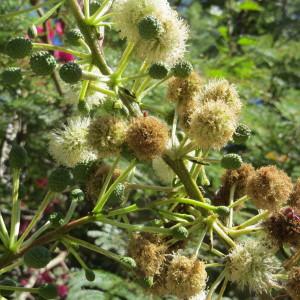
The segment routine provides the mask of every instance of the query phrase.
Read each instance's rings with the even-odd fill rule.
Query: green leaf
[[[94,271],[96,275],[95,281],[91,282],[87,281],[85,277],[84,271],[77,271],[70,274],[69,291],[68,295],[67,300],[109,300],[113,299],[134,300],[143,300],[158,299],[156,298],[149,298],[152,296],[147,296],[141,287],[135,283],[129,282],[122,278],[111,273],[101,270]]]
[[[245,1],[239,4],[238,7],[240,10],[253,11],[262,11],[263,9],[264,8],[257,3],[257,2],[250,0],[245,0]]]
[[[257,42],[256,39],[255,39],[251,37],[243,36],[242,38],[241,36],[237,42],[239,45],[244,46],[251,46],[256,45]]]

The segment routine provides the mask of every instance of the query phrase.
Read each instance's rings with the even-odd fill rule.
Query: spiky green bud
[[[174,238],[181,240],[188,238],[189,234],[188,230],[183,226],[178,226],[180,227],[176,227],[172,230],[172,234]]]
[[[234,142],[238,144],[242,144],[246,142],[249,138],[251,135],[251,130],[248,126],[244,124],[240,124],[237,128],[233,136],[233,138]]]
[[[88,281],[93,282],[95,280],[96,276],[93,270],[89,269],[86,269],[85,272],[85,276]]]
[[[32,50],[32,44],[31,40],[27,39],[23,37],[16,37],[18,38],[13,38],[9,40],[6,46],[6,54],[13,58],[23,58],[30,55],[30,54]]]
[[[193,67],[191,63],[187,61],[180,61],[173,66],[172,70],[175,77],[184,78],[188,77],[192,72],[193,71]]]
[[[135,269],[137,265],[134,259],[130,257],[122,257],[120,260],[121,263],[125,265],[129,268]]]
[[[38,51],[40,52],[33,53],[30,58],[30,64],[32,71],[38,75],[49,75],[55,70],[56,64],[57,64],[55,59],[49,52],[45,51]]]
[[[79,41],[79,40],[84,38],[80,30],[76,28],[72,29],[66,33],[66,37],[69,42],[74,45],[78,45]]]
[[[159,62],[157,63],[152,64],[150,68],[149,69],[149,75],[154,79],[161,79],[165,78],[168,74],[169,69],[168,68],[164,63]]]
[[[64,219],[62,213],[58,212],[54,212],[52,213],[51,213],[49,217],[49,221],[50,221],[52,226],[55,227],[59,227],[63,225],[64,223]]]
[[[55,169],[50,175],[48,179],[48,183],[49,189],[50,191],[59,193],[60,192],[64,191],[66,188],[71,182],[72,181],[72,177],[70,171],[64,168],[60,167],[60,168]]]
[[[59,72],[61,79],[67,83],[74,84],[76,83],[81,79],[82,75],[82,70],[80,66],[77,63],[71,62],[65,64],[61,67]]]
[[[72,200],[76,200],[78,202],[82,202],[85,198],[85,196],[82,190],[80,189],[76,189],[72,190],[70,194],[72,199]]]
[[[241,166],[243,162],[241,157],[237,154],[232,153],[224,155],[222,159],[221,160],[221,166],[226,169],[237,169]]]
[[[216,213],[221,216],[228,216],[230,212],[230,208],[225,206],[220,206],[215,210],[215,214]]]
[[[39,269],[44,267],[49,263],[51,259],[51,255],[49,250],[45,247],[41,246],[37,246],[32,248],[27,252],[25,253],[24,257],[24,261],[27,266],[31,268],[34,268]]]
[[[146,40],[148,40],[156,38],[160,34],[162,30],[162,26],[160,22],[156,17],[152,16],[146,16],[138,23],[138,27],[139,33],[142,38]]]
[[[124,184],[120,183],[118,183],[110,196],[108,201],[109,205],[120,205],[122,202],[125,189],[125,188]]]
[[[9,161],[11,168],[18,169],[24,168],[26,166],[28,157],[27,156],[27,151],[22,147],[16,144],[14,144],[11,149],[11,151],[9,155]]]
[[[75,166],[76,167],[72,169],[72,172],[74,177],[74,181],[77,183],[85,183],[88,177],[91,166],[91,162],[83,162],[85,163],[81,163]]]
[[[7,278],[5,279],[4,279],[0,281],[0,285],[6,286],[10,286],[15,287],[17,286],[17,284],[14,280]],[[15,291],[1,290],[0,291],[0,295],[4,297],[8,297],[12,295],[14,292]]]
[[[2,72],[2,81],[4,84],[11,85],[19,83],[22,79],[22,76],[21,69],[17,67],[8,67],[7,69]]]
[[[57,287],[55,285],[51,284],[47,284],[39,288],[38,294],[44,299],[54,299],[58,296]]]
[[[154,283],[154,279],[153,276],[149,276],[142,278],[141,283],[141,285],[145,288],[150,288],[152,287]]]
[[[38,36],[38,32],[36,27],[34,24],[30,26],[27,31],[28,36],[32,39],[36,38]]]

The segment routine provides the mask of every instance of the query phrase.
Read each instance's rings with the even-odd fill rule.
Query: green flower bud
[[[154,284],[154,280],[153,276],[150,276],[142,278],[141,283],[141,285],[145,288],[151,288],[153,285]]]
[[[76,167],[72,169],[72,172],[74,177],[74,181],[77,183],[85,183],[88,177],[91,166],[91,162],[84,162],[86,163],[81,163],[75,166]]]
[[[77,200],[75,201],[80,202],[84,201],[85,197],[85,196],[82,190],[80,189],[75,189],[71,191],[71,196],[72,200]]]
[[[55,59],[49,52],[45,51],[41,51],[34,53],[31,55],[30,62],[31,67],[34,72],[38,75],[50,75],[55,69],[56,65],[56,61]]]
[[[79,40],[84,38],[82,34],[79,29],[75,28],[73,29],[72,29],[66,33],[66,37],[69,42],[73,45],[78,45],[79,41]]]
[[[93,270],[89,269],[86,269],[85,272],[85,276],[88,281],[92,282],[94,281],[96,276]]]
[[[224,155],[222,159],[221,160],[221,166],[226,169],[238,169],[242,164],[242,159],[239,155],[232,153]]]
[[[240,124],[237,128],[233,136],[233,138],[234,142],[238,144],[242,144],[246,142],[249,138],[251,135],[251,130],[248,126],[244,124]]]
[[[24,168],[26,166],[27,162],[27,151],[22,147],[16,144],[14,144],[11,149],[11,151],[9,155],[9,161],[11,168],[18,169]]]
[[[125,265],[129,268],[135,269],[137,265],[136,264],[135,260],[133,258],[129,257],[122,257],[120,260],[121,263]]]
[[[51,259],[51,255],[48,249],[42,246],[37,246],[32,248],[27,252],[25,253],[24,257],[24,261],[27,266],[31,268],[34,268],[39,269],[44,267],[49,263]]]
[[[55,285],[51,284],[47,284],[39,288],[38,294],[44,299],[55,299],[58,295],[57,289]]]
[[[19,83],[22,79],[22,76],[21,69],[17,67],[10,67],[8,68],[2,72],[2,80],[4,84],[11,85]]]
[[[71,183],[72,179],[71,172],[66,169],[61,167],[59,168],[58,168],[51,173],[48,179],[48,183],[50,191],[59,193],[66,189],[67,186]]]
[[[172,70],[175,77],[184,78],[188,77],[192,72],[193,71],[193,67],[191,63],[186,61],[182,61],[177,63],[173,66]]]
[[[146,16],[138,23],[138,27],[139,33],[142,38],[146,40],[154,39],[155,38],[160,34],[162,30],[162,26],[160,22],[156,17],[152,16]]]
[[[168,74],[168,67],[163,63],[159,63],[161,62],[152,64],[149,70],[149,74],[151,78],[156,79],[161,79],[165,78]]]
[[[83,115],[88,115],[90,111],[90,110],[89,106],[86,101],[80,101],[79,100],[78,105],[77,107],[79,112]]]
[[[215,214],[216,213],[221,216],[228,216],[230,212],[230,208],[225,206],[220,206],[215,210]]]
[[[177,227],[172,230],[172,234],[174,238],[181,240],[188,238],[189,234],[188,230],[183,226],[178,226],[180,227]]]
[[[67,83],[74,84],[78,82],[81,79],[82,75],[82,71],[81,67],[78,64],[71,62],[65,64],[61,67],[59,72],[61,79]]]
[[[63,225],[64,223],[64,218],[62,214],[63,213],[58,212],[54,212],[49,215],[49,220],[52,226],[55,227],[59,227]]]
[[[32,50],[32,44],[31,40],[21,37],[16,37],[18,38],[13,38],[9,40],[6,46],[6,54],[13,58],[23,58],[30,55],[30,54]]]
[[[91,0],[89,5],[90,11],[90,15],[93,15],[101,5],[101,1],[97,0]]]
[[[120,205],[123,199],[123,195],[124,195],[125,188],[124,184],[120,183],[118,183],[115,188],[111,195],[110,194],[109,201],[108,199],[110,205]]]
[[[0,281],[0,285],[6,286],[10,286],[15,287],[17,286],[17,284],[14,280],[7,278],[8,279],[4,279]],[[8,297],[11,296],[14,292],[15,291],[1,290],[0,291],[0,295],[4,297]]]
[[[34,24],[30,26],[27,31],[28,36],[32,39],[36,38],[38,36],[38,32],[36,27]]]

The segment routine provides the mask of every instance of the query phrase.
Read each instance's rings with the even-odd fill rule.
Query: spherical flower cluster
[[[300,267],[295,267],[290,271],[288,280],[286,285],[286,289],[292,300],[296,300],[300,299]]]
[[[249,180],[247,186],[247,193],[250,197],[255,206],[260,209],[267,209],[271,211],[276,211],[280,209],[283,205],[287,203],[293,187],[291,180],[287,174],[284,171],[280,170],[274,166],[267,166],[261,168],[257,170],[253,176]]]
[[[73,167],[82,162],[94,160],[96,157],[95,153],[88,145],[87,141],[88,129],[91,121],[87,118],[75,118],[70,120],[69,120],[67,125],[65,125],[62,129],[54,131],[50,136],[49,147],[49,152],[54,159],[60,164],[67,167]]]
[[[227,80],[223,79],[215,79],[210,81],[205,85],[203,86],[200,92],[199,97],[200,102],[205,103],[213,101],[221,101],[225,103],[229,106],[230,106],[231,110],[238,114],[241,110],[242,104],[239,97],[236,89],[234,85],[229,83]]]
[[[300,245],[300,211],[291,207],[287,207],[282,209],[278,212],[274,214],[263,223],[265,227],[267,232],[274,243],[281,247],[285,243],[296,246]]]
[[[296,207],[300,209],[300,178],[298,178],[298,179],[294,185],[293,190],[290,196],[290,202],[291,206],[292,206]]]
[[[139,57],[143,59],[147,58],[148,62],[156,62],[161,61],[172,64],[183,57],[186,47],[186,41],[188,37],[188,30],[187,26],[183,20],[179,18],[177,12],[171,8],[167,0],[155,1],[157,0],[117,0],[114,4],[112,10],[114,14],[112,18],[116,27],[120,32],[121,36],[131,42],[136,43],[136,51]]]
[[[243,163],[241,167],[239,169],[233,170],[226,170],[225,174],[222,177],[222,185],[216,196],[216,202],[220,205],[228,205],[230,190],[233,185],[235,185],[235,198],[238,198],[243,196],[246,195],[246,187],[249,179],[255,172],[255,170],[251,164],[249,164]],[[218,202],[221,201],[223,202]]]
[[[196,295],[204,290],[206,285],[207,275],[205,268],[205,264],[201,261],[194,257],[189,258],[184,256],[176,255],[172,260],[168,268],[166,280],[166,285],[167,289],[172,295],[176,295],[180,299],[184,299],[189,298]]]
[[[146,160],[150,160],[163,154],[166,148],[168,140],[168,128],[166,124],[154,117],[149,116],[147,117],[140,117],[135,119],[130,126],[128,131],[127,138],[127,142],[130,148],[135,154],[139,159]]]
[[[88,137],[88,141],[91,147],[97,152],[99,157],[106,157],[111,156],[120,152],[122,144],[124,143],[126,136],[127,125],[124,120],[116,117],[110,116],[104,116],[96,118],[92,121],[89,127]]]
[[[268,293],[274,284],[276,283],[273,275],[276,271],[278,267],[278,262],[272,252],[272,248],[262,242],[264,241],[249,239],[239,243],[232,249],[227,258],[226,269],[228,279],[233,282],[236,282],[241,289],[247,288],[251,291],[257,294]]]
[[[202,104],[198,110],[193,114],[191,118],[190,129],[188,133],[193,141],[202,149],[210,149],[210,148],[218,150],[227,144],[227,142],[231,139],[237,125],[235,116],[229,106],[222,101],[210,101]]]
[[[132,237],[129,246],[129,255],[136,261],[138,269],[142,276],[146,277],[151,276],[155,276],[153,275],[159,274],[161,266],[165,260],[165,253],[167,248],[160,238],[158,236],[147,234],[137,234]]]
[[[169,80],[168,85],[168,89],[167,98],[171,101],[176,103],[179,102],[186,102],[186,100],[188,100],[192,99],[197,95],[198,95],[200,91],[203,84],[203,79],[198,73],[194,72],[192,72],[188,77],[184,78],[174,77]]]

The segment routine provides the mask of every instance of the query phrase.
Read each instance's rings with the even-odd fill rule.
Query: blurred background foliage
[[[257,167],[262,165],[275,164],[286,171],[295,179],[300,176],[300,44],[299,36],[300,20],[300,0],[173,0],[172,2],[190,25],[191,35],[187,56],[192,62],[196,70],[207,80],[214,77],[225,77],[237,86],[244,104],[242,122],[247,124],[253,131],[253,135],[246,145],[229,144],[223,151],[240,153],[246,162],[250,162]],[[30,156],[30,162],[24,175],[22,197],[24,208],[31,216],[31,211],[45,192],[47,174],[54,164],[47,152],[47,134],[54,128],[63,123],[72,112],[72,105],[66,103],[76,102],[75,94],[70,92],[54,75],[51,79],[33,76],[28,70],[28,75],[18,86],[7,87],[0,83],[0,199],[4,214],[9,215],[10,180],[7,159],[11,144],[15,140],[26,147]],[[130,299],[148,299],[137,285],[126,282],[132,275],[125,273],[119,266],[104,258],[86,253],[85,259],[92,268],[106,270],[98,272],[96,285],[84,282],[82,273],[76,271],[77,264],[71,257],[67,262],[71,273],[66,278],[61,276],[61,264],[53,274],[61,281],[61,285],[69,288],[68,299]],[[78,236],[82,236],[105,248],[123,254],[126,250],[126,237],[123,232],[107,225],[98,224],[78,231]],[[0,20],[0,67],[2,71],[6,66],[20,64],[26,66],[26,61],[12,61],[2,54],[3,46],[8,38],[26,31],[34,15],[7,20]],[[145,103],[146,107],[154,107],[161,115],[168,115],[174,108],[164,98],[166,87],[154,91]],[[105,52],[110,62],[116,62],[124,45],[124,41],[119,40],[117,33],[112,30],[106,35]],[[27,6],[29,1],[17,0],[0,0],[0,14]],[[222,170],[216,166],[208,169],[212,185],[211,190],[216,190]],[[148,174],[147,183],[160,182],[154,177],[150,165],[139,171]],[[63,9],[51,23],[54,27],[57,20],[65,24],[69,20]],[[231,291],[231,299],[246,299],[247,296]],[[62,199],[58,199],[50,211],[65,209],[60,203]],[[25,270],[23,274],[12,274],[20,279],[27,279]],[[140,192],[132,194],[133,201],[140,196]],[[140,174],[137,180],[142,181],[147,177]],[[135,70],[137,64],[133,63],[130,70]],[[151,198],[153,194],[149,193],[143,196]],[[66,292],[61,294],[62,299],[67,296]],[[79,292],[79,287],[84,287],[83,291]]]

